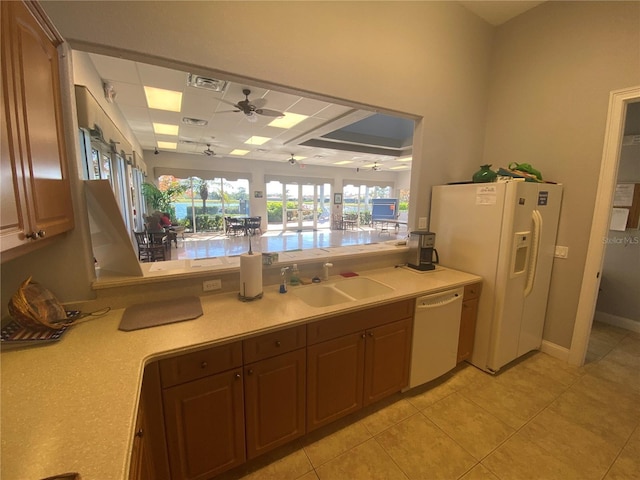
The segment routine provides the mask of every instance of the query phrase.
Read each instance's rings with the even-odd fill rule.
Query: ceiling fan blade
[[[257,109],[254,111],[258,114],[266,116],[275,117],[280,117],[284,116],[284,113],[273,110],[267,109]]]
[[[226,105],[230,105],[233,107],[240,108],[237,103],[232,102],[223,98],[219,98],[218,101],[224,103],[228,104]]]
[[[259,109],[265,106],[267,102],[268,101],[264,98],[259,98],[255,100],[254,100],[251,102],[253,106],[257,109]]]
[[[237,113],[242,111],[237,109],[236,110],[232,110],[220,111],[215,112],[216,114],[221,113]]]

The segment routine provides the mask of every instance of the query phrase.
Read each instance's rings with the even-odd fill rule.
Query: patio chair
[[[255,217],[249,217],[246,221],[246,230],[249,235],[262,234],[261,225],[261,216]]]
[[[144,262],[152,262],[160,260],[166,260],[165,247],[164,243],[154,243],[151,238],[151,235],[145,231],[139,232],[133,231],[137,243],[138,251],[139,261]]]

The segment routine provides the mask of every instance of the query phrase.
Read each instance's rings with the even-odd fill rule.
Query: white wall
[[[640,2],[546,2],[497,29],[493,51],[484,161],[501,167],[513,161],[530,163],[539,169],[547,179],[563,183],[565,187],[557,243],[569,247],[568,258],[555,260],[544,334],[544,339],[566,348],[570,346],[584,267],[602,154],[610,91],[640,84]]]

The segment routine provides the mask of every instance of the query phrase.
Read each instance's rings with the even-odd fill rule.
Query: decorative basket
[[[53,294],[46,288],[35,282],[31,282],[31,276],[25,281],[24,281],[16,293],[12,296],[8,305],[9,312],[14,320],[23,327],[30,329],[43,329],[60,330],[69,324],[65,321],[67,317],[65,310]]]

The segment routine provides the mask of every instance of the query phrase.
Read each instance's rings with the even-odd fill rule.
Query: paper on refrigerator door
[[[497,201],[497,191],[495,185],[483,185],[476,188],[476,205],[495,205]]]

